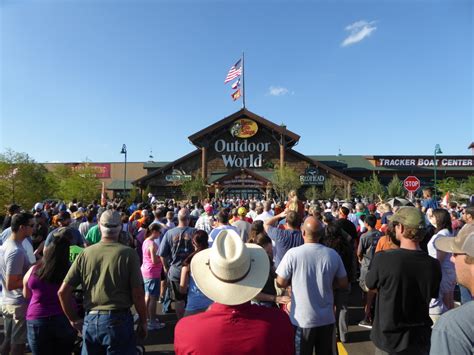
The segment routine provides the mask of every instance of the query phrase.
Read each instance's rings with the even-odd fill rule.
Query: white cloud
[[[284,87],[278,86],[270,86],[268,93],[269,96],[282,96],[286,95],[290,93],[288,89]]]
[[[377,28],[375,25],[375,21],[368,22],[363,20],[353,23],[344,29],[350,33],[348,37],[342,42],[341,47],[345,47],[359,42],[371,35]]]

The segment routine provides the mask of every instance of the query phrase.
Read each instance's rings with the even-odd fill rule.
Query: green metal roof
[[[113,180],[107,187],[108,190],[123,190],[124,188],[124,180]],[[130,190],[133,188],[132,181],[134,180],[126,180],[125,182],[125,186],[126,190]]]
[[[146,169],[160,168],[168,164],[170,163],[168,162],[159,162],[147,161],[149,162],[145,162],[143,166],[145,170]]]

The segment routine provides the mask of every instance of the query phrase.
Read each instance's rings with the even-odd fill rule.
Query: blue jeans
[[[100,314],[87,314],[84,319],[83,334],[83,340],[82,355],[93,354],[136,354],[136,341],[133,323],[133,318],[130,312],[122,313]]]
[[[71,354],[76,336],[76,331],[73,329],[65,315],[58,315],[56,316],[48,317],[31,320],[27,320],[27,336],[30,347],[33,354]]]

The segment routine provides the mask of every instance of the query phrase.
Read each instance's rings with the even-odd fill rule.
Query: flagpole
[[[244,57],[244,52],[242,52],[242,93],[243,101],[242,99],[243,105],[244,110],[245,108],[245,78]]]

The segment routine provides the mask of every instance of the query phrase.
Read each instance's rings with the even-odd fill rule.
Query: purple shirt
[[[63,313],[57,294],[61,284],[54,284],[43,281],[35,274],[36,269],[32,271],[32,272],[28,280],[28,286],[32,292],[32,296],[27,310],[26,319],[31,320],[58,315],[62,315]]]

